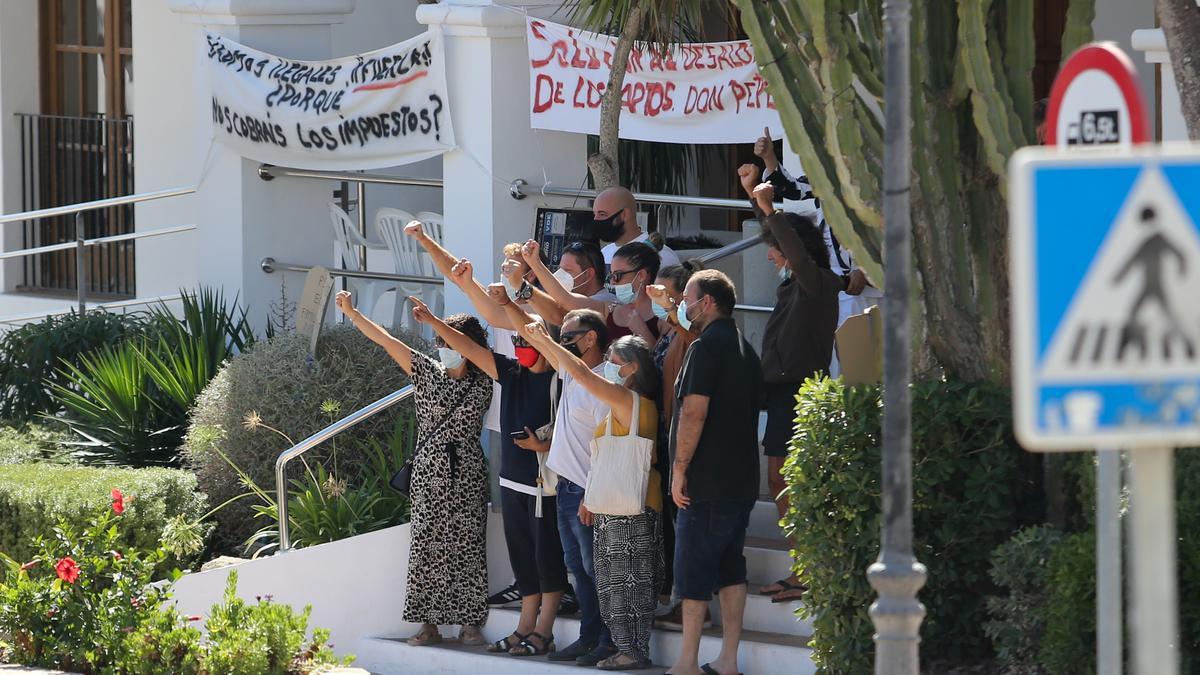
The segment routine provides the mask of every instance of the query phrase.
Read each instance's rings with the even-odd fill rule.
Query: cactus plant
[[[924,342],[943,369],[965,379],[1004,381],[1008,371],[1007,188],[1006,163],[1017,148],[1034,142],[1032,72],[1034,64],[1034,0],[937,0],[913,3],[912,68],[913,229],[918,301],[923,310]],[[882,0],[734,0],[782,119],[790,146],[796,150],[833,230],[875,282],[882,282],[882,169],[883,41]],[[1064,56],[1091,39],[1095,0],[1070,0],[1062,42]]]

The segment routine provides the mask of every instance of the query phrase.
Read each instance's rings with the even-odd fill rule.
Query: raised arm
[[[548,358],[552,355],[560,365],[560,372],[567,373],[578,383],[611,408],[614,419],[628,428],[631,422],[631,396],[635,394],[626,387],[609,381],[594,372],[583,361],[555,342],[549,335],[542,324],[537,321],[522,326],[520,334]]]
[[[520,333],[520,328],[529,323],[535,322],[535,318],[526,312],[508,297],[505,287],[500,283],[493,283],[488,285],[486,292],[491,301],[505,313],[507,319],[512,325],[517,327],[516,332]],[[541,352],[553,369],[558,370],[558,364],[552,355]]]
[[[744,164],[737,169],[740,182],[747,195],[751,200],[751,205],[764,231],[773,235],[780,249],[790,264],[793,276],[805,292],[814,295],[820,293],[821,287],[820,269],[809,254],[798,234],[788,225],[785,214],[775,209],[774,201],[775,187],[770,183],[759,183],[759,174],[758,167],[752,164]]]
[[[480,369],[494,380],[498,380],[498,373],[493,352],[447,324],[438,317],[432,314],[424,302],[417,298],[410,295],[409,299],[413,305],[413,317],[420,323],[429,325],[446,344],[450,348],[456,351]]]
[[[473,276],[473,264],[468,260],[464,258],[456,262],[451,269],[451,279],[460,287],[484,320],[493,327],[514,330],[514,326],[508,321],[507,317],[501,308],[489,299],[484,287]]]
[[[408,376],[412,374],[412,355],[411,348],[403,342],[390,334],[383,328],[361,313],[354,305],[349,291],[342,290],[335,297],[335,304],[351,321],[356,328],[372,341],[383,347]]]
[[[404,233],[415,240],[430,256],[435,266],[445,278],[450,279],[452,267],[459,261],[452,254],[424,231],[421,221],[413,220],[405,226]]]
[[[543,262],[540,255],[540,246],[537,241],[530,239],[522,248],[522,256],[527,264],[532,269],[546,294],[563,309],[563,313],[577,309],[594,309],[606,317],[608,312],[608,302],[598,301],[565,288],[553,275]]]

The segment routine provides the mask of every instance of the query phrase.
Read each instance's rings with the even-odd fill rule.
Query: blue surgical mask
[[[690,330],[692,323],[691,319],[687,316],[688,308],[688,304],[685,298],[678,305],[676,313],[678,322],[681,327],[686,330]]]
[[[614,291],[617,303],[624,305],[634,303],[637,294],[633,289],[633,283],[614,285]]]
[[[652,306],[651,306],[653,314],[659,319],[664,321],[668,319],[668,311],[660,305],[656,303],[652,303]]]
[[[439,347],[438,352],[440,360],[447,370],[452,370],[462,365],[464,361],[464,357],[456,351],[447,347]]]
[[[779,268],[777,272],[780,280],[782,282],[789,280],[792,276],[792,270],[785,266]]]
[[[624,378],[619,374],[622,366],[606,360],[604,367],[604,377],[611,382],[618,384],[624,384]]]

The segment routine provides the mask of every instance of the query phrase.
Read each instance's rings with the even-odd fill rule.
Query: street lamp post
[[[925,582],[926,570],[913,556],[912,535],[911,380],[911,335],[909,311],[911,268],[911,249],[910,40],[911,0],[887,0],[884,7],[885,53],[885,109],[884,200],[885,238],[884,357],[882,495],[882,548],[879,558],[868,570],[868,579],[879,596],[869,609],[875,628],[875,675],[917,675],[919,671],[919,629],[926,611],[915,595]]]

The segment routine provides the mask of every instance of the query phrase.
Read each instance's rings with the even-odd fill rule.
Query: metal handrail
[[[761,234],[737,241],[698,257],[697,260],[704,264],[707,264],[741,252],[763,242]]]
[[[268,164],[261,164],[258,170],[258,174],[261,179],[269,181],[277,177],[293,177],[352,182],[442,188],[444,184],[443,179],[392,176],[381,174],[361,173],[349,171],[327,171],[311,170],[277,166]]]
[[[181,187],[157,191],[61,206],[10,214],[0,215],[0,224],[81,213],[88,211],[167,198],[196,193],[197,187]]]
[[[145,298],[116,301],[97,305],[95,309],[102,310],[121,309],[121,308],[170,302],[182,299],[182,295],[178,294],[158,296],[152,298]],[[0,318],[0,324],[10,325],[24,323],[53,316],[68,314],[77,310],[73,307],[66,309]]]
[[[279,552],[283,553],[291,548],[289,534],[286,480],[286,467],[288,463],[318,445],[342,432],[414,395],[415,391],[411,384],[362,408],[318,431],[294,446],[282,452],[278,457],[275,464],[276,493],[279,521]]]
[[[373,272],[349,270],[338,268],[328,268],[329,273],[333,276],[362,279],[396,281],[421,284],[444,285],[445,281],[440,277],[431,277],[402,275]],[[311,270],[312,266],[278,262],[274,258],[268,257],[262,260],[260,264],[261,269],[268,274],[278,271],[307,272]]]
[[[654,193],[633,193],[634,198],[638,203],[674,206],[688,206],[743,211],[751,211],[752,207],[747,199],[700,197]],[[517,200],[530,196],[554,196],[593,199],[599,194],[596,190],[560,187],[556,187],[548,183],[541,186],[534,186],[521,179],[517,179],[510,184],[510,195]],[[783,202],[777,202],[777,206],[782,207]]]
[[[194,223],[139,232],[130,233],[83,240],[83,246],[91,246],[122,241],[133,240],[193,230],[198,229]],[[77,248],[79,244],[75,241],[57,244],[0,253],[0,260],[29,256]]]

